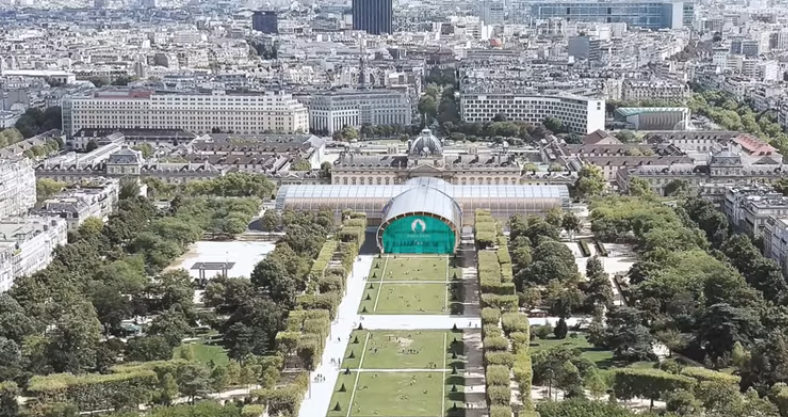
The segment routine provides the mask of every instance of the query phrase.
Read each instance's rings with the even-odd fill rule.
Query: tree
[[[564,214],[560,207],[552,207],[545,215],[545,221],[554,227],[558,228],[561,227],[562,222]]]
[[[674,329],[668,329],[668,330],[657,332],[655,336],[658,341],[664,345],[669,349],[669,357],[671,357],[674,351],[682,350],[687,344],[687,340],[685,338],[681,333]]]
[[[296,159],[292,164],[290,169],[293,171],[310,171],[312,167],[308,160],[300,159]]]
[[[562,133],[564,132],[564,127],[561,120],[556,117],[551,116],[544,119],[542,123],[545,128],[549,130],[555,134]]]
[[[699,319],[696,334],[697,341],[714,360],[730,353],[737,341],[747,346],[761,334],[762,326],[755,312],[745,308],[736,308],[724,303],[711,305]]]
[[[607,326],[604,333],[604,347],[613,350],[614,356],[618,358],[633,361],[650,359],[653,355],[652,349],[653,339],[647,327],[643,325],[643,321],[641,317],[640,312],[633,308],[629,307],[618,306],[607,311]]]
[[[166,405],[171,405],[173,401],[177,398],[178,394],[178,383],[171,373],[167,371],[159,380],[159,391],[157,401],[159,404]]]
[[[568,326],[564,317],[560,318],[555,328],[554,329],[554,334],[556,339],[565,339],[568,333]]]
[[[230,382],[228,372],[226,366],[216,366],[211,372],[210,377],[211,387],[214,392],[221,392],[228,386]]]
[[[280,228],[281,224],[281,218],[276,210],[266,210],[263,215],[261,219],[261,225],[264,230],[272,232],[276,231]]]
[[[671,181],[665,186],[664,191],[666,196],[673,196],[686,195],[690,189],[690,185],[688,181],[684,179],[676,179]]]
[[[208,370],[203,365],[197,364],[185,364],[178,368],[176,377],[176,381],[180,392],[189,398],[191,403],[194,404],[196,398],[206,396],[210,391],[210,382]]]
[[[420,114],[433,118],[437,117],[437,106],[436,99],[428,95],[425,95],[420,98],[418,105],[418,110]]]
[[[697,413],[701,411],[701,404],[695,397],[692,392],[684,389],[680,389],[666,394],[666,407],[667,411],[675,413],[682,416],[687,415],[697,415]]]
[[[166,338],[161,336],[145,336],[128,339],[126,350],[125,359],[131,362],[142,362],[162,360],[167,360],[172,358],[172,347],[168,342]]]
[[[287,309],[292,309],[295,304],[295,299],[297,292],[296,281],[283,265],[275,259],[268,257],[256,265],[251,275],[251,282],[269,296],[271,300]]]
[[[160,336],[164,338],[171,348],[178,346],[186,335],[191,332],[191,327],[181,311],[174,308],[163,312],[154,318],[147,330],[147,334],[153,336]]]
[[[537,165],[536,164],[532,162],[527,162],[529,163],[524,164],[522,169],[522,173],[524,174],[533,172],[537,172],[539,170]]]
[[[326,161],[322,163],[320,169],[319,173],[322,178],[328,178],[330,181],[333,167],[331,163]]]
[[[36,187],[37,201],[40,203],[50,198],[56,194],[60,192],[65,188],[67,184],[62,182],[55,181],[47,178],[41,178],[36,181]]]
[[[144,159],[148,159],[153,156],[155,152],[154,151],[153,147],[148,143],[141,143],[141,144],[133,146],[132,149],[139,151]]]
[[[574,234],[580,231],[580,227],[581,225],[580,221],[574,213],[569,211],[564,214],[563,220],[562,218],[561,223],[561,227],[566,230],[570,237],[570,241]]]
[[[99,147],[97,142],[94,140],[89,140],[85,147],[85,152],[89,153],[90,152],[91,152]]]
[[[641,197],[650,197],[654,195],[653,190],[647,181],[639,177],[633,177],[630,177],[628,187],[629,195]]]
[[[128,177],[123,177],[120,182],[119,199],[130,199],[140,195],[140,187],[139,183],[136,179]]]
[[[12,382],[0,383],[0,417],[19,417],[19,407],[18,398],[20,391],[16,383]]]
[[[265,297],[256,297],[241,305],[222,325],[220,330],[225,334],[224,340],[228,347],[230,356],[237,359],[242,358],[251,353],[261,355],[274,347],[274,340],[276,335],[283,327],[284,308]]]
[[[101,336],[101,325],[97,317],[94,307],[86,301],[78,299],[66,305],[62,314],[55,322],[52,331],[47,334],[48,342],[46,349],[49,363],[55,372],[68,372],[77,373],[86,368],[95,366],[96,352]]]
[[[604,379],[598,370],[594,366],[588,370],[584,379],[584,385],[593,399],[597,400],[603,396],[604,396],[607,391],[607,385]]]
[[[632,143],[637,141],[637,137],[632,131],[624,129],[616,133],[615,136],[618,140],[624,143]]]
[[[583,199],[587,199],[594,196],[600,195],[606,187],[606,181],[600,168],[594,165],[587,164],[582,167],[578,173],[578,178],[572,188],[573,193],[576,198]]]

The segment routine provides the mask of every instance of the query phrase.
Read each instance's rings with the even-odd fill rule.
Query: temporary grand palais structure
[[[447,171],[418,169],[427,166],[443,166],[442,144],[433,136],[423,133],[410,147],[421,151],[410,151],[404,165],[413,167],[407,178],[399,184],[402,173],[398,170],[392,181],[366,181],[368,183],[311,185],[288,185],[280,187],[276,200],[276,210],[314,211],[323,208],[331,209],[338,215],[345,209],[366,213],[370,225],[379,225],[376,236],[378,246],[383,253],[455,253],[460,243],[462,226],[473,226],[474,211],[479,208],[489,209],[494,217],[504,222],[514,214],[540,214],[554,207],[567,207],[570,203],[568,188],[564,185],[521,185],[514,181],[492,179],[474,184],[452,178],[454,183],[441,179]],[[511,167],[504,162],[505,176],[510,177],[512,171],[520,172],[518,166]],[[489,170],[487,176],[495,176],[493,170]]]

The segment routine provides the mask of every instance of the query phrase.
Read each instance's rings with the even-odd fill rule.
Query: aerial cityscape
[[[788,170],[788,2],[781,0],[290,0],[0,0],[0,417],[762,417],[788,417]]]

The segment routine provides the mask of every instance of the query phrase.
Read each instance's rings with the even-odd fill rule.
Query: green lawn
[[[574,349],[578,349],[582,352],[581,356],[593,362],[599,369],[608,369],[626,367],[651,367],[654,363],[646,362],[623,363],[614,359],[612,351],[598,348],[595,347],[588,342],[585,335],[580,334],[575,338],[568,337],[562,340],[558,339],[537,339],[531,342],[530,349],[531,354],[550,349],[562,346]]]
[[[349,416],[362,417],[380,416],[391,417],[418,417],[461,416],[463,405],[462,386],[456,384],[462,377],[452,378],[442,372],[388,373],[362,372],[358,375],[354,371],[348,375],[340,374],[328,412],[328,417],[345,417]],[[452,382],[456,385],[457,393],[452,393]],[[452,404],[457,404],[457,410],[452,410]],[[344,383],[345,392],[339,392]],[[357,375],[359,384],[355,384]],[[335,410],[338,403],[340,410]],[[353,396],[353,403],[349,404]]]
[[[350,337],[351,342],[346,350],[342,368],[357,369],[360,365],[362,369],[451,369],[452,365],[459,369],[463,368],[464,359],[463,355],[462,332],[444,331],[391,331],[387,330],[373,331],[359,330],[352,333]],[[360,362],[363,353],[363,363]]]
[[[200,342],[194,343],[186,343],[174,349],[173,356],[176,359],[183,357],[180,351],[182,349],[187,349],[191,350],[191,356],[195,361],[206,364],[210,363],[212,360],[215,365],[226,365],[229,363],[229,359],[225,349],[220,346],[214,345],[207,345]]]
[[[448,273],[450,260],[447,256],[421,256],[391,255],[381,259],[376,259],[373,263],[369,278],[370,281],[382,280],[389,281],[445,281],[452,276]]]
[[[371,282],[367,286],[359,308],[359,313],[366,314],[419,314],[432,315],[449,314],[448,297],[449,297],[447,284],[384,284]],[[375,287],[370,290],[370,286]]]

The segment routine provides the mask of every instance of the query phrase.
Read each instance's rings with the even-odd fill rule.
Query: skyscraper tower
[[[393,19],[392,4],[392,0],[352,0],[353,30],[361,30],[371,34],[377,35],[385,33],[392,33],[392,23]]]

